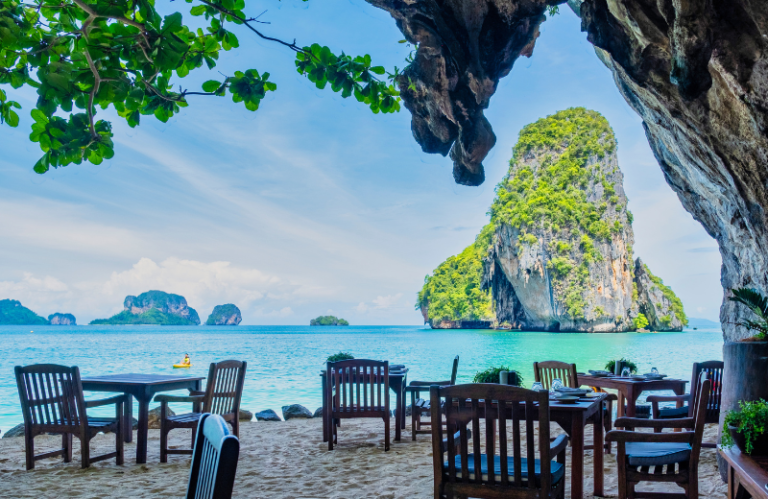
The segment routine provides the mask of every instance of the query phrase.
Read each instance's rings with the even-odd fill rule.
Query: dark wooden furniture
[[[27,470],[34,469],[35,460],[62,455],[64,462],[70,462],[72,458],[72,435],[77,436],[81,443],[81,459],[83,468],[89,467],[92,462],[115,458],[118,465],[123,465],[123,424],[122,419],[124,396],[118,396],[101,400],[85,401],[78,367],[71,367],[49,364],[39,364],[24,367],[18,366],[14,368],[24,421],[26,461]],[[95,457],[90,456],[90,440],[99,432],[114,432],[116,440],[115,452]],[[34,436],[44,433],[58,433],[62,435],[62,449],[34,456]],[[114,405],[116,410],[115,418],[96,418],[87,416],[87,408]]]
[[[545,389],[549,389],[554,379],[560,379],[565,387],[575,388],[579,387],[576,365],[557,361],[545,361],[541,362],[534,362],[534,376],[536,382],[541,382]]]
[[[120,392],[125,394],[124,415],[125,441],[130,443],[132,435],[132,396],[137,399],[139,408],[137,436],[136,463],[146,463],[147,449],[148,421],[149,404],[155,394],[160,392],[184,389],[200,390],[201,377],[190,377],[128,373],[82,378],[83,389],[87,391],[110,392]]]
[[[451,386],[431,386],[430,393],[433,443],[434,499],[461,497],[486,498],[564,498],[567,437],[562,435],[550,443],[549,406],[548,394],[511,386],[495,384],[467,384]],[[447,432],[447,445],[442,444],[444,432],[442,422],[443,417],[451,430]],[[521,423],[525,432],[525,453],[522,446]],[[482,439],[480,420],[485,422],[484,435]],[[539,420],[537,436],[534,428],[534,420]],[[539,459],[536,458],[535,439],[539,447]],[[508,432],[508,422],[512,423],[511,441]],[[453,428],[458,428],[458,446]],[[486,446],[481,454],[481,439]]]
[[[433,385],[444,386],[455,385],[459,361],[458,354],[454,359],[450,380],[436,381],[411,381],[405,390],[411,394],[411,420],[412,440],[415,441],[417,433],[426,434],[431,433],[431,429],[422,429],[422,426],[430,427],[432,421],[423,421],[421,416],[429,416],[431,412],[429,400],[420,398],[421,391],[429,391],[429,387]]]
[[[718,452],[727,465],[728,487],[727,499],[746,499],[750,497],[756,499],[768,499],[768,491],[766,487],[768,483],[768,456],[749,456],[742,453],[734,446],[727,449],[720,448]]]
[[[161,403],[160,422],[161,426],[160,441],[160,462],[166,463],[168,454],[192,454],[193,449],[168,449],[167,441],[169,431],[178,428],[192,429],[192,446],[194,447],[198,422],[203,412],[221,416],[223,420],[230,423],[235,436],[239,436],[239,412],[243,389],[247,363],[235,360],[227,360],[217,363],[210,364],[205,392],[190,390],[189,396],[177,396],[165,394],[156,395],[154,400]],[[201,411],[168,416],[168,402],[181,403],[190,403],[203,406]]]
[[[689,401],[696,400],[697,380],[702,372],[706,372],[711,384],[710,392],[705,417],[705,423],[719,424],[720,410],[722,398],[723,376],[724,363],[720,361],[708,361],[693,364],[691,391],[689,394],[668,396],[654,395],[648,397],[647,401],[652,404],[652,419],[665,419],[687,417],[693,417],[693,405]],[[678,408],[659,408],[659,402],[678,402]],[[717,448],[716,442],[702,443],[702,447]],[[685,401],[685,406],[679,407]],[[662,429],[657,429],[658,433]]]
[[[394,441],[400,441],[401,437],[401,429],[405,427],[405,391],[407,380],[408,368],[401,368],[397,370],[390,368],[389,375],[389,383],[390,389],[394,392],[396,397],[395,410],[396,421]],[[329,426],[326,424],[328,416],[328,410],[326,398],[326,371],[320,371],[322,398],[323,430],[323,442],[328,442],[329,436],[328,430]]]
[[[618,394],[618,416],[636,417],[636,401],[643,391],[671,390],[677,395],[683,395],[685,391],[686,380],[667,378],[660,380],[634,380],[630,378],[624,378],[616,376],[601,377],[580,373],[578,375],[580,384],[596,388],[617,390]]]
[[[617,442],[617,458],[619,499],[636,498],[646,498],[657,499],[666,497],[675,498],[698,499],[698,464],[710,387],[706,373],[702,373],[699,379],[696,399],[694,403],[694,416],[676,419],[649,420],[640,418],[618,418],[615,423],[615,427],[632,428],[662,428],[687,430],[670,433],[654,433],[623,430],[615,430],[608,433],[605,439]],[[674,483],[683,488],[685,493],[665,493],[636,490],[636,485],[642,481]]]
[[[390,443],[390,420],[389,365],[388,361],[381,361],[358,359],[335,362],[328,362],[326,372],[330,381],[325,386],[325,397],[328,410],[328,417],[325,422],[328,426],[328,449],[333,451],[333,446],[337,441],[337,430],[341,419],[358,418],[382,418],[384,422],[385,434],[385,451],[389,451]]]
[[[186,499],[231,499],[239,453],[239,441],[236,436],[229,434],[225,421],[221,416],[207,413],[201,415],[197,429]]]
[[[582,499],[583,495],[584,465],[584,429],[588,423],[593,425],[595,440],[595,447],[593,463],[594,480],[593,485],[593,496],[604,496],[604,484],[603,465],[604,455],[603,448],[603,413],[602,406],[607,394],[600,394],[599,397],[582,399],[575,404],[563,404],[554,400],[549,400],[549,420],[556,423],[563,428],[570,438],[571,448],[571,499]],[[534,419],[538,418],[538,412],[535,412]],[[459,401],[455,400],[453,405],[458,405]]]

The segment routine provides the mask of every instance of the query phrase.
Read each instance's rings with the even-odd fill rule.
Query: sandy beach
[[[322,440],[320,419],[281,422],[248,422],[241,425],[241,447],[234,497],[255,499],[294,498],[433,498],[431,438],[423,434],[413,443],[408,427],[404,432],[402,442],[393,442],[390,452],[383,452],[383,424],[374,420],[345,420],[339,431],[339,445],[330,453]],[[185,493],[190,461],[188,456],[171,456],[167,464],[159,464],[159,430],[150,430],[148,464],[135,465],[135,443],[126,445],[126,465],[116,467],[114,460],[98,462],[85,471],[79,468],[79,445],[76,439],[73,463],[63,463],[59,457],[38,461],[34,471],[25,472],[23,438],[0,439],[0,490],[4,498],[47,498],[70,497],[92,498],[115,497],[149,498],[180,497]],[[702,453],[700,468],[700,496],[707,498],[725,498],[727,487],[720,479],[713,449],[704,449]],[[607,455],[605,459],[605,490],[607,498],[617,494],[615,456]],[[98,455],[114,449],[113,435],[98,435],[91,443]],[[53,436],[36,437],[36,452],[54,450],[60,446],[60,438]],[[592,493],[592,451],[586,451],[585,473],[585,492]],[[189,431],[176,430],[171,433],[171,446],[189,445]],[[712,442],[718,429],[710,424],[703,440]],[[675,486],[640,484],[656,490]],[[565,497],[570,496],[568,484]],[[568,466],[570,476],[570,448]],[[586,442],[591,442],[589,431]]]

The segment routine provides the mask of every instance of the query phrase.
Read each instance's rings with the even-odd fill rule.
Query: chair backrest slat
[[[218,363],[211,363],[209,371],[203,404],[203,412],[222,415],[238,414],[240,406],[247,367],[247,363],[235,360],[226,360]]]
[[[541,362],[534,362],[534,373],[535,381],[541,382],[545,389],[549,389],[554,379],[559,378],[565,387],[574,388],[579,387],[576,365],[557,361],[545,361]]]
[[[694,363],[691,384],[691,389],[692,401],[697,398],[698,383],[701,373],[706,373],[710,383],[710,389],[708,401],[706,408],[706,423],[719,423],[720,408],[722,397],[724,362],[720,361],[705,361],[707,362]],[[694,417],[693,404],[689,404],[689,416]]]
[[[239,451],[239,442],[236,436],[230,434],[224,419],[217,415],[206,413],[201,416],[196,437],[187,492],[187,499],[227,499],[231,498],[234,482]]]
[[[516,489],[524,496],[541,487],[550,488],[551,477],[542,475],[551,471],[549,451],[549,407],[548,394],[516,387],[493,384],[430,386],[430,403],[432,423],[435,478],[442,484],[461,486],[461,495],[473,496],[470,486]],[[520,424],[525,424],[526,455],[522,456]],[[538,453],[542,478],[537,480],[536,465]],[[443,420],[447,434],[446,446],[442,444]],[[534,425],[534,421],[541,421],[537,431]],[[512,423],[511,444],[508,427]],[[481,418],[485,424],[483,429],[480,424]],[[540,450],[536,452],[537,442]],[[458,443],[454,434],[458,434]],[[527,460],[523,466],[523,457]]]
[[[458,369],[459,361],[459,357],[460,356],[456,355],[453,361],[451,377],[450,379],[451,381],[451,385],[455,385],[456,384],[456,380]]]

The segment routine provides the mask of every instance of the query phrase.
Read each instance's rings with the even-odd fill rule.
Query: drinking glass
[[[563,384],[560,378],[556,378],[552,381],[551,390],[552,395],[556,395],[556,394],[559,389],[563,388]]]
[[[625,377],[625,378],[630,376],[630,369],[629,367],[625,367],[622,369],[621,376],[621,377]]]
[[[543,386],[541,382],[534,382],[531,388],[534,391],[538,391],[536,392],[543,390]]]

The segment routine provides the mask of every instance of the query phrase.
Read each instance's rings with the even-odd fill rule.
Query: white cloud
[[[370,310],[376,310],[389,309],[395,307],[403,296],[402,292],[394,295],[379,296],[372,300],[371,306],[365,302],[361,302],[353,308],[359,312],[364,313]]]

